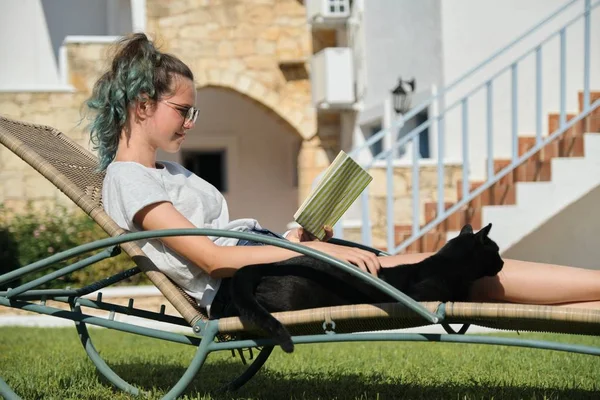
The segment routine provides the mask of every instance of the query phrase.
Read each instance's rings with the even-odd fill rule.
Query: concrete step
[[[600,133],[586,133],[584,136],[584,156],[589,159],[593,162],[600,162]]]

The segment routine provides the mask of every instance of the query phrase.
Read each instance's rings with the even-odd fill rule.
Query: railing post
[[[541,143],[542,139],[542,59],[541,46],[536,47],[536,144]]]
[[[513,63],[511,67],[512,93],[512,163],[516,162],[518,155],[518,73],[517,64]]]
[[[470,189],[469,178],[469,152],[468,129],[468,99],[463,97],[462,102],[462,139],[463,173],[462,178],[463,184],[462,193],[463,199],[467,197],[469,193]]]
[[[395,197],[394,188],[394,168],[393,164],[394,156],[394,152],[390,148],[386,161],[387,161],[386,174],[386,191],[387,189],[386,198],[387,220],[387,244],[388,252],[392,252],[396,245],[395,240],[395,232],[394,225],[395,227],[394,214],[394,201]]]
[[[591,28],[590,26],[591,0],[585,0],[584,32],[584,85],[583,108],[583,112],[585,112],[589,109],[590,105],[590,32]]]
[[[566,32],[565,28],[560,30],[560,127],[564,126],[566,122]]]
[[[437,124],[438,136],[437,140],[438,144],[438,149],[437,153],[438,163],[437,173],[438,177],[438,197],[437,212],[437,216],[442,216],[445,210],[445,199],[444,186],[445,182],[444,171],[444,122],[443,124],[444,117],[442,113],[437,119]]]
[[[493,159],[494,158],[493,151],[493,90],[492,81],[488,81],[486,84],[486,88],[487,120],[487,180],[491,180],[494,176]]]
[[[362,243],[367,246],[371,246],[372,240],[371,223],[370,219],[369,204],[369,197],[368,193],[370,189],[367,187],[361,194],[361,198],[362,224],[361,228],[362,228],[361,234],[362,238]]]
[[[413,217],[413,236],[420,233],[420,162],[420,146],[419,144],[420,134],[415,136],[413,140],[412,183]]]

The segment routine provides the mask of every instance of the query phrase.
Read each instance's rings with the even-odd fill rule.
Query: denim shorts
[[[282,239],[285,239],[282,235],[278,234],[267,229],[257,229],[255,228],[248,232],[248,233],[252,233],[254,234],[270,236]],[[249,240],[244,239],[240,239],[237,244],[237,246],[258,246],[265,245],[265,243],[257,242]]]
[[[212,302],[210,310],[210,319],[219,318],[225,316],[230,316],[234,314],[234,307],[231,300],[230,289],[230,278],[223,278]],[[282,236],[267,229],[254,229],[248,232],[253,234],[270,236],[282,239],[286,239]],[[237,246],[263,246],[265,243],[242,239],[239,239]]]

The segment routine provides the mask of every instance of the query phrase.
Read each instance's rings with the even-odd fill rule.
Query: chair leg
[[[75,323],[79,336],[80,340],[88,356],[94,364],[99,372],[116,387],[126,392],[137,396],[141,391],[124,380],[109,367],[96,350],[89,335],[86,325],[82,322],[77,322]]]
[[[213,342],[215,337],[218,332],[218,321],[209,321],[206,325],[204,333],[198,349],[186,371],[175,385],[162,399],[175,399],[181,395],[197,374],[200,369],[203,365],[209,352],[209,345]]]
[[[9,386],[1,377],[0,379],[0,397],[1,397],[7,400],[21,400],[21,399]]]
[[[265,346],[260,352],[253,363],[238,377],[220,389],[221,392],[228,391],[234,391],[240,388],[252,378],[260,369],[264,364],[272,352],[275,346]]]

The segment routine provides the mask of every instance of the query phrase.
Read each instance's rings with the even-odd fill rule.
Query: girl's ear
[[[150,116],[151,116],[154,110],[154,103],[147,95],[142,95],[141,98],[137,99],[134,104],[136,118],[139,120],[144,120]]]

